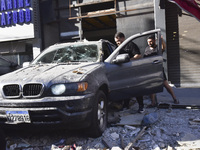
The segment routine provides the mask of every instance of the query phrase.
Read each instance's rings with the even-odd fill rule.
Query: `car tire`
[[[108,114],[107,103],[107,98],[104,92],[103,91],[99,91],[96,93],[95,100],[93,107],[92,116],[92,121],[91,128],[88,130],[92,131],[90,132],[92,137],[98,137],[102,135],[102,134],[105,130],[107,126],[107,118]]]

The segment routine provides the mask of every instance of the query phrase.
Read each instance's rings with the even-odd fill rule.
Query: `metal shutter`
[[[181,86],[184,87],[199,87],[200,85],[200,22],[198,21],[193,17],[189,15],[183,11],[183,15],[180,17],[179,18],[179,32],[180,52],[180,64],[181,72],[180,76]]]
[[[168,80],[172,82],[170,83],[177,85],[175,86],[180,86],[180,62],[179,43],[179,38],[178,19],[178,7],[174,4],[167,1],[166,2],[166,32],[167,38],[166,36],[167,46],[167,56],[168,74]]]

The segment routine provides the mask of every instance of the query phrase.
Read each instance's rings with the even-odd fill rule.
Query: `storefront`
[[[38,4],[36,0],[1,0],[0,21],[0,54],[17,63],[21,65],[24,61],[30,61],[40,53],[40,43],[39,20],[38,15],[39,17],[39,8],[37,4]]]
[[[168,78],[171,83],[179,87],[200,87],[200,76],[199,78],[200,70],[199,66],[200,62],[200,44],[199,46],[200,40],[200,26],[200,19],[197,18],[191,13],[194,13],[192,5],[186,4],[188,5],[175,5],[177,4],[170,1],[165,1],[166,21],[166,26],[167,56],[167,60]],[[196,5],[194,9],[200,13],[200,3],[195,3]],[[183,1],[176,0],[178,4],[191,3],[188,1]],[[181,6],[186,6],[186,8],[179,7]]]

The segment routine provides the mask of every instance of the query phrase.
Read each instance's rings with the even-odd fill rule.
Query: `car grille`
[[[24,97],[29,96],[36,96],[40,95],[42,88],[43,87],[42,84],[26,84],[25,86],[24,84],[23,91],[23,96],[26,96]]]
[[[12,84],[14,85],[7,85],[3,87],[3,91],[5,96],[10,97],[19,97],[20,95],[20,90],[21,92],[20,87],[20,86],[16,84]]]
[[[25,84],[21,89],[21,86],[16,84],[8,85],[3,86],[4,97],[5,96],[7,98],[18,98],[22,96],[26,98],[30,98],[37,97],[41,96],[42,93],[44,88],[43,84],[37,83],[28,83],[30,84]]]

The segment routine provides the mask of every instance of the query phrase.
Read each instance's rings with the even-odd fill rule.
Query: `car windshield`
[[[67,45],[63,46],[51,47],[50,48],[46,50],[33,61],[32,64],[45,63],[59,63],[78,62],[96,62],[98,58],[98,48],[96,44],[78,44],[76,45]]]

